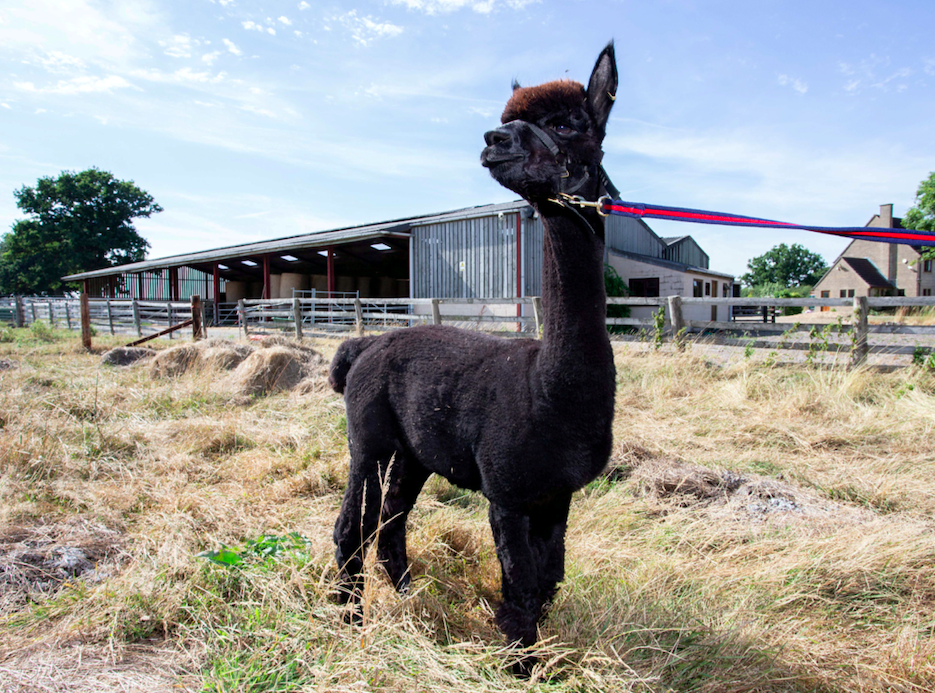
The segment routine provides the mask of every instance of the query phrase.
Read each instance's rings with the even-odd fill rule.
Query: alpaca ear
[[[521,88],[521,86],[519,82],[515,79],[512,82],[512,90],[515,91]]]
[[[609,113],[616,98],[618,79],[613,40],[604,49],[598,58],[589,81],[587,92],[588,103],[601,131],[604,132]]]

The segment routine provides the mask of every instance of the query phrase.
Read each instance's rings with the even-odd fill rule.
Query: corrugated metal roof
[[[652,257],[635,253],[611,249],[610,253],[640,262],[658,266],[682,272],[688,272],[722,278],[734,279],[734,275],[712,271],[708,269],[661,258]]]
[[[431,224],[458,219],[467,219],[495,214],[513,212],[530,206],[523,199],[511,202],[477,206],[436,214],[419,216],[371,224],[276,239],[160,258],[69,275],[62,278],[65,282],[186,265],[210,263],[271,253],[283,253],[304,248],[320,248],[345,243],[365,241],[382,237],[409,238],[411,226]]]

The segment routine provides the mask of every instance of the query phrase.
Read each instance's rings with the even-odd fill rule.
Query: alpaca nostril
[[[510,140],[511,138],[510,134],[502,129],[495,130],[489,131],[484,135],[484,140],[488,146],[493,146]]]

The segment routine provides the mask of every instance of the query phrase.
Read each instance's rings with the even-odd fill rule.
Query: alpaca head
[[[597,172],[602,156],[601,146],[607,121],[617,90],[617,74],[612,41],[599,56],[586,89],[580,83],[568,80],[553,81],[534,87],[523,88],[514,82],[514,90],[501,118],[502,126],[485,134],[486,147],[481,154],[481,162],[498,182],[533,203],[543,201],[561,192],[571,192],[591,197],[598,193],[599,179]]]

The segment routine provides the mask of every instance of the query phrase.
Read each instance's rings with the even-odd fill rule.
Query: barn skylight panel
[[[226,265],[218,263],[218,269],[224,270],[228,270],[230,268]]]
[[[322,255],[320,256],[326,257],[328,256],[328,252],[327,250],[323,250],[321,251],[317,251],[317,254]],[[332,252],[332,257],[338,257],[338,253]]]
[[[294,262],[298,261],[298,258],[294,256],[290,255],[283,255],[282,254],[281,259],[290,262]]]
[[[240,262],[244,265],[251,267],[257,266],[257,262],[250,260],[244,260]]]
[[[371,244],[371,248],[380,251],[386,251],[391,249],[390,245],[380,242],[373,244]]]

